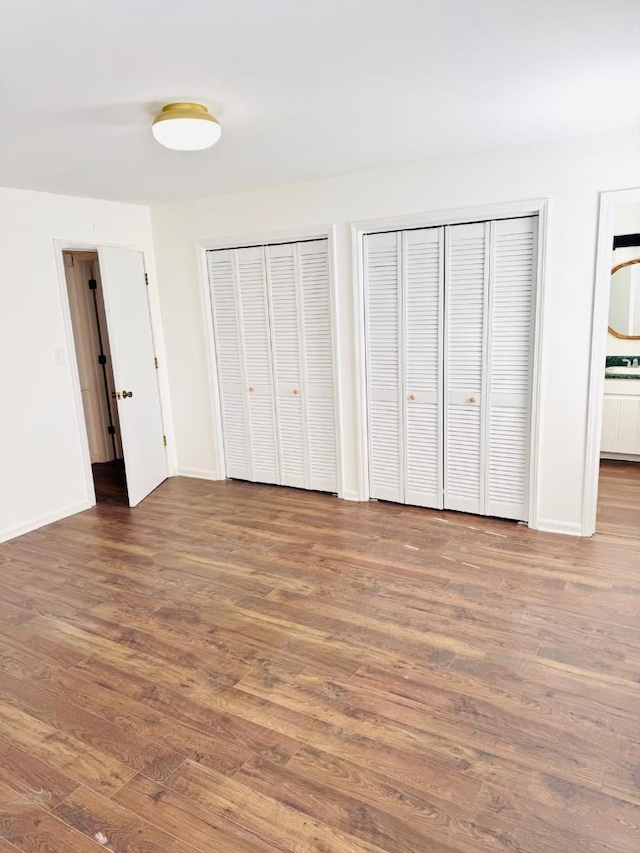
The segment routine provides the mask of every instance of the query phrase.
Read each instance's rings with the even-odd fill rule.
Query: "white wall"
[[[640,204],[619,205],[615,210],[614,235],[620,235],[636,233],[640,233]],[[640,340],[625,340],[608,333],[607,338],[607,354],[624,356],[629,355],[640,355]],[[629,247],[616,250],[612,255],[612,265],[626,261],[640,256],[640,247]]]
[[[161,354],[163,346],[157,298],[149,212],[147,207],[0,188],[0,541],[88,506],[89,502],[83,464],[81,436],[75,406],[71,367],[72,352],[67,352],[54,239],[93,246],[102,243],[135,245],[144,249],[150,282],[152,313]],[[55,364],[54,349],[64,348],[64,364]],[[165,379],[164,397],[168,401],[168,386]]]
[[[581,532],[590,338],[599,191],[640,186],[640,127],[620,131],[390,169],[152,208],[152,222],[169,364],[179,467],[184,471],[216,474],[208,380],[195,244],[197,240],[336,223],[339,328],[342,384],[342,423],[347,491],[357,490],[353,318],[349,221],[545,197],[550,199],[547,263],[546,307],[543,322],[543,372],[540,504],[541,527],[575,533]]]

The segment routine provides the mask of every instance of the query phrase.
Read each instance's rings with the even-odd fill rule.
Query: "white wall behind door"
[[[179,464],[185,470],[216,473],[203,320],[195,241],[336,223],[336,240],[339,338],[341,354],[341,411],[346,492],[355,495],[358,489],[350,221],[396,216],[549,196],[550,210],[546,298],[543,333],[540,517],[542,527],[576,534],[581,532],[594,268],[599,191],[640,185],[640,127],[587,136],[347,176],[152,208],[152,219],[169,361]]]
[[[99,243],[137,245],[144,248],[152,288],[151,299],[162,369],[164,349],[155,284],[155,272],[148,207],[9,189],[0,189],[0,428],[0,541],[88,506],[92,498],[87,493],[80,427],[76,413],[71,365],[74,353],[67,351],[57,261],[54,239],[95,247]],[[165,382],[164,397],[168,401],[168,389]]]

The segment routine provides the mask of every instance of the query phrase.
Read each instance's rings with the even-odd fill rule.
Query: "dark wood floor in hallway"
[[[229,853],[499,853],[638,853],[640,836],[640,470],[611,462],[602,473],[601,532],[590,541],[534,532],[512,523],[392,505],[348,503],[319,494],[232,482],[214,483],[177,478],[167,482],[134,511],[113,501],[0,546],[0,852]]]

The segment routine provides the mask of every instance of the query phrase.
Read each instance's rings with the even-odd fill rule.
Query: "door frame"
[[[185,475],[215,480],[226,480],[226,467],[224,451],[221,395],[216,352],[213,318],[213,309],[207,260],[207,250],[232,249],[278,243],[287,243],[318,239],[327,240],[329,282],[333,359],[333,386],[338,494],[342,499],[345,495],[342,435],[343,431],[341,401],[341,350],[338,332],[336,275],[335,225],[320,225],[248,234],[223,236],[196,242],[196,259],[199,277],[202,314],[207,353],[207,366],[211,420],[213,426],[214,448],[214,468],[210,471],[180,471]]]
[[[600,453],[604,404],[604,366],[607,350],[607,337],[612,257],[616,207],[624,205],[640,203],[640,188],[600,192],[595,275],[593,300],[589,385],[587,407],[587,426],[582,517],[582,536],[592,536],[596,531],[596,525],[599,479]]]
[[[541,404],[544,294],[546,277],[546,253],[549,211],[549,198],[537,198],[511,202],[434,211],[386,218],[356,221],[351,223],[352,268],[356,387],[356,412],[357,452],[359,475],[359,500],[369,501],[368,426],[368,402],[366,368],[366,335],[364,237],[369,233],[462,224],[482,221],[531,216],[538,216],[537,268],[534,289],[534,321],[529,452],[528,526],[533,529],[539,529],[539,476],[540,427],[542,419]]]
[[[81,386],[66,278],[63,252],[88,252],[99,253],[100,248],[120,248],[142,253],[144,269],[148,271],[147,250],[144,246],[98,241],[89,243],[54,238],[53,243],[59,290],[59,294],[65,335],[66,355],[71,376],[76,416],[80,436],[87,505],[89,507],[96,505],[96,499],[87,429],[81,390]],[[168,409],[159,375],[158,386],[163,422],[167,432],[171,423],[167,415]],[[149,299],[149,314],[155,349],[158,348],[158,337],[153,308]],[[175,473],[175,466],[165,448],[167,459],[167,470],[170,477]],[[103,289],[106,284],[102,281]]]

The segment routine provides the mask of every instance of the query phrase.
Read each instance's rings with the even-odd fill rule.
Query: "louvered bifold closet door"
[[[488,397],[487,438],[487,456],[485,480],[485,514],[527,521],[528,500],[529,434],[534,306],[533,301],[536,268],[537,218],[530,217],[491,222],[492,242],[489,301],[487,393]]]
[[[241,311],[241,322],[244,350],[250,433],[252,453],[252,479],[258,482],[279,484],[280,480],[273,377],[272,372],[272,351],[268,303],[267,281],[263,247],[250,247],[234,250]]]
[[[401,360],[402,289],[401,285],[402,263],[402,234],[398,232],[365,235],[366,324],[367,380],[368,388],[369,493],[371,498],[404,502],[403,460],[404,413]]]
[[[252,479],[251,444],[245,370],[243,337],[235,261],[235,252],[231,250],[208,251],[208,263],[213,312],[214,335],[221,402],[226,473],[229,478]]]
[[[485,327],[487,316],[490,223],[476,223],[446,227],[444,388],[445,392],[444,447],[444,508],[473,513],[484,513],[484,441],[483,412],[485,384]]]
[[[304,390],[300,327],[299,278],[296,248],[295,244],[266,246],[267,265],[271,305],[274,375],[277,400],[277,419],[281,466],[281,485],[307,488],[308,479],[308,448]]]
[[[296,243],[296,253],[299,273],[302,325],[301,329],[302,351],[302,362],[304,366],[304,386],[303,390],[308,432],[308,488],[335,493],[338,489],[337,453],[337,421],[335,407],[334,380],[334,350],[332,332],[332,309],[328,251],[328,240],[316,240]]]
[[[442,447],[442,335],[444,228],[409,230],[402,235],[404,248],[404,343],[405,365],[404,389],[405,411],[405,491],[404,502],[425,507],[443,508]]]

